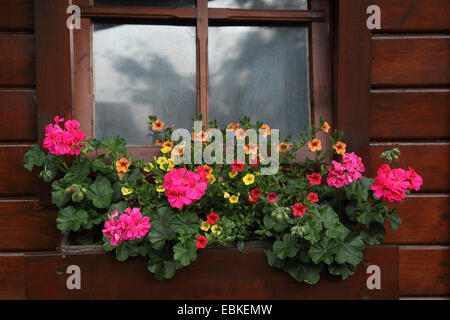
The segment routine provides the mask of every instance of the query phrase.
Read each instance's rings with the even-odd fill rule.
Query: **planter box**
[[[362,262],[355,275],[344,281],[323,272],[318,283],[314,285],[298,282],[282,270],[272,268],[268,265],[264,250],[265,242],[247,242],[242,253],[234,247],[211,247],[199,251],[197,260],[189,266],[179,270],[171,280],[157,281],[146,268],[147,259],[143,257],[131,258],[124,262],[117,261],[113,253],[105,253],[101,246],[70,246],[64,240],[57,252],[46,254],[31,254],[26,256],[26,290],[28,299],[244,299],[248,300],[259,299],[398,299],[398,246],[377,246],[367,248]],[[367,284],[368,275],[367,268],[372,264],[380,267],[381,289],[368,289]],[[81,274],[81,289],[68,289],[67,281],[71,274],[66,271],[71,265],[79,266]]]

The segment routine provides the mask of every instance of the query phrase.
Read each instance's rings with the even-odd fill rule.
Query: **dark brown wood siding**
[[[416,193],[398,208],[404,224],[396,231],[387,233],[385,243],[401,244],[399,255],[399,294],[404,297],[417,296],[446,296],[450,294],[448,281],[449,207],[450,175],[449,169],[450,149],[450,125],[450,17],[448,13],[450,9],[450,2],[446,0],[377,0],[373,2],[381,8],[382,29],[372,32],[370,111],[370,174],[373,176],[381,162],[378,155],[387,148],[398,147],[401,152],[401,161],[394,166],[406,167],[411,165],[424,179],[424,184],[420,193]]]

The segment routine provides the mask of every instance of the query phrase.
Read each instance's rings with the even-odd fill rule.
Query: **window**
[[[132,147],[134,154],[150,157],[155,149],[146,122],[148,115],[154,114],[175,127],[189,128],[195,115],[201,112],[205,124],[216,117],[221,128],[247,114],[253,119],[267,123],[273,128],[279,128],[282,138],[288,134],[296,135],[299,130],[307,128],[311,122],[318,123],[320,116],[332,121],[331,102],[331,82],[329,0],[191,0],[149,1],[139,0],[73,0],[81,6],[82,20],[81,30],[73,30],[74,90],[74,117],[81,119],[82,127],[89,137],[101,137],[116,134],[123,136]]]

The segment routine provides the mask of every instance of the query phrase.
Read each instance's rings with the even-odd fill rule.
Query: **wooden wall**
[[[373,0],[372,3],[380,5],[382,14],[382,30],[371,34],[371,52],[370,71],[371,80],[369,126],[367,130],[370,136],[370,174],[374,175],[380,162],[379,153],[387,147],[398,146],[402,152],[400,166],[411,165],[422,175],[425,181],[422,192],[414,195],[399,209],[404,224],[395,232],[387,232],[386,243],[400,245],[399,258],[399,294],[404,297],[426,297],[449,296],[448,264],[449,240],[449,187],[450,131],[449,123],[450,107],[450,72],[449,68],[450,34],[450,0]],[[55,225],[55,209],[39,206],[37,172],[30,173],[21,167],[23,154],[43,135],[38,130],[36,98],[35,51],[35,38],[32,0],[1,0],[0,5],[0,218],[0,298],[25,298],[24,253],[32,251],[54,251],[58,243],[59,234]]]
[[[369,125],[370,131],[370,172],[373,176],[381,162],[378,155],[386,148],[398,147],[401,151],[401,161],[396,165],[404,167],[413,166],[425,181],[421,192],[413,195],[398,209],[404,223],[396,232],[388,232],[385,243],[401,244],[399,255],[399,295],[404,296],[446,296],[450,295],[448,274],[449,266],[449,241],[450,141],[450,0],[377,0],[372,2],[381,8],[381,29],[371,34],[371,79]]]

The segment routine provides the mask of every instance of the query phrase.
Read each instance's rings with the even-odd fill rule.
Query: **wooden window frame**
[[[322,116],[332,125],[333,120],[332,103],[331,45],[330,0],[309,0],[309,10],[259,10],[237,9],[207,8],[207,0],[197,0],[197,7],[179,7],[175,8],[149,7],[97,6],[93,6],[93,0],[73,0],[73,3],[81,7],[81,29],[72,31],[71,53],[73,64],[73,117],[80,121],[82,129],[90,139],[94,136],[94,100],[93,31],[94,21],[155,23],[174,24],[180,23],[196,25],[197,69],[197,112],[203,114],[203,123],[206,127],[209,119],[208,82],[208,29],[209,21],[234,24],[238,22],[249,23],[308,23],[310,99],[311,122],[318,125]],[[160,147],[156,146],[129,146],[128,150],[137,158],[151,159],[158,154]],[[297,154],[297,161],[304,161],[307,156],[307,150],[300,150]],[[324,148],[330,147],[329,141],[320,132],[318,137],[322,139]]]

